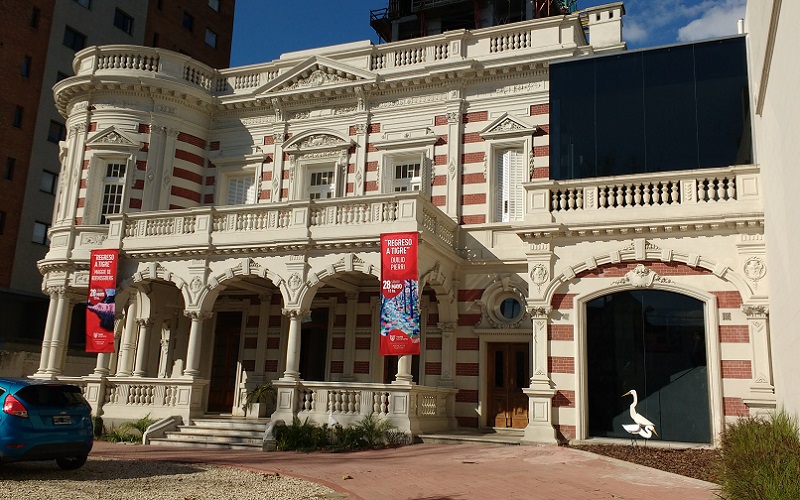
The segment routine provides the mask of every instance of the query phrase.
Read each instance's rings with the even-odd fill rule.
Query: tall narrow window
[[[124,198],[124,194],[126,163],[108,163],[106,166],[106,173],[104,181],[104,185],[101,212],[101,224],[107,223],[106,215],[121,213]]]
[[[421,164],[418,162],[403,162],[394,165],[394,179],[393,188],[394,192],[419,191],[421,183],[420,180]]]
[[[184,12],[183,15],[182,22],[182,26],[186,29],[192,32],[193,28],[194,17],[190,14],[188,12]]]
[[[74,0],[75,2],[84,7],[88,9],[90,9],[91,5],[91,0]]]
[[[208,4],[214,11],[219,12],[220,8],[220,0],[208,0]]]
[[[40,182],[40,191],[50,194],[55,194],[58,182],[58,174],[45,170],[44,170],[41,177]]]
[[[497,187],[496,210],[496,222],[506,222],[522,220],[523,216],[523,190],[522,185],[524,178],[523,174],[524,166],[522,149],[499,151],[496,156]]]
[[[63,44],[68,47],[75,51],[82,50],[86,45],[87,36],[67,26],[64,33]]]
[[[34,221],[33,229],[32,242],[42,245],[48,245],[49,241],[47,235],[50,225],[46,223],[38,221]]]
[[[7,157],[4,174],[4,178],[7,180],[12,180],[14,175],[14,171],[16,159],[11,157]]]
[[[118,28],[128,34],[131,35],[133,31],[133,18],[129,15],[123,11],[117,8],[115,11],[114,22],[114,26]]]
[[[25,56],[23,59],[22,64],[22,68],[21,75],[26,78],[30,77],[31,68],[32,64],[32,58],[29,56]]]
[[[320,168],[309,171],[309,181],[308,190],[310,199],[323,199],[332,198],[334,193],[334,170],[328,167],[329,168]]]
[[[214,48],[216,48],[217,44],[217,34],[211,30],[210,29],[206,29],[205,38],[205,43],[210,46]]]
[[[256,184],[253,175],[249,175],[247,176],[231,177],[228,182],[228,187],[226,203],[229,205],[252,204],[256,202]]]
[[[23,119],[24,108],[18,105],[14,107],[15,109],[12,122],[12,126],[17,128],[21,128]]]
[[[65,140],[66,136],[66,129],[64,124],[51,120],[50,125],[48,131],[48,141],[56,144],[61,141]]]
[[[0,211],[0,234],[1,236],[4,232],[4,229],[6,214],[4,211]]]
[[[39,8],[37,7],[33,7],[30,20],[30,26],[33,28],[38,28],[41,12]]]

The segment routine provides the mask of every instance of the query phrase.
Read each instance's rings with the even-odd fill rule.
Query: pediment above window
[[[135,140],[126,133],[113,126],[95,134],[92,138],[87,141],[86,145],[92,148],[113,149],[127,150],[128,149],[139,149],[141,145],[140,141]]]
[[[275,93],[316,90],[327,87],[336,87],[358,85],[375,82],[376,74],[355,68],[321,56],[312,56],[268,83],[256,91],[256,94]]]
[[[485,139],[497,139],[511,137],[529,136],[534,134],[537,129],[537,125],[532,125],[520,118],[504,113],[492,122],[480,132],[481,137]]]
[[[344,137],[336,133],[325,131],[313,131],[300,134],[287,142],[284,146],[284,151],[290,154],[303,154],[317,152],[345,150],[350,148],[355,142],[348,137]]]
[[[387,131],[381,135],[381,139],[372,143],[373,146],[379,150],[383,150],[405,148],[427,146],[436,143],[438,138],[431,128],[427,127],[393,131]]]

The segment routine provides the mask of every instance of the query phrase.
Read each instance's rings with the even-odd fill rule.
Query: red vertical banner
[[[100,353],[105,352],[114,353],[114,324],[118,253],[116,249],[91,251],[88,300],[86,315],[86,352]]]
[[[420,330],[418,258],[418,235],[415,231],[407,233],[381,234],[381,322],[380,355],[399,355],[420,354]]]

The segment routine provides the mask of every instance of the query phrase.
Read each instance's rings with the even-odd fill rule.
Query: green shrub
[[[768,418],[760,417],[751,417],[728,425],[722,435],[721,446],[722,457],[718,474],[718,481],[720,485],[720,497],[727,500],[752,499],[787,500],[800,498],[800,440],[797,420],[782,409]]]
[[[253,404],[260,403],[264,403],[270,400],[274,400],[277,393],[277,389],[272,384],[270,380],[247,391],[243,407],[246,416],[252,408]]]
[[[100,439],[113,442],[128,442],[141,443],[144,433],[150,425],[156,422],[147,413],[147,415],[135,421],[122,423],[120,426],[103,435]],[[97,432],[97,428],[95,428],[95,433]],[[100,420],[101,424],[102,429],[102,420]]]
[[[388,421],[370,415],[353,425],[347,427],[337,424],[331,427],[326,424],[319,426],[308,422],[308,418],[303,422],[295,417],[291,425],[280,424],[276,425],[274,431],[276,447],[277,451],[313,451],[326,449],[336,451],[350,451],[391,446],[397,446],[408,443],[408,435],[397,431]]]
[[[387,443],[387,433],[395,428],[388,420],[376,418],[374,414],[366,416],[354,426],[361,428],[363,432],[365,444],[367,448],[376,448],[385,446]]]
[[[308,418],[302,423],[296,416],[290,426],[283,424],[276,425],[275,430],[276,449],[279,451],[312,451],[327,447],[330,444],[328,434],[329,434],[327,424],[320,427],[308,422]]]
[[[141,442],[141,438],[135,435],[120,428],[116,428],[104,434],[101,438],[102,440],[112,442]]]

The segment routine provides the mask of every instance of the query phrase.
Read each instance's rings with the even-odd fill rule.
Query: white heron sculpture
[[[638,403],[638,398],[636,390],[631,390],[622,396],[633,395],[633,401],[630,406],[630,414],[635,424],[622,424],[624,430],[633,435],[638,435],[646,439],[650,439],[654,433],[657,437],[658,435],[654,424],[648,419],[636,412],[635,408]]]

